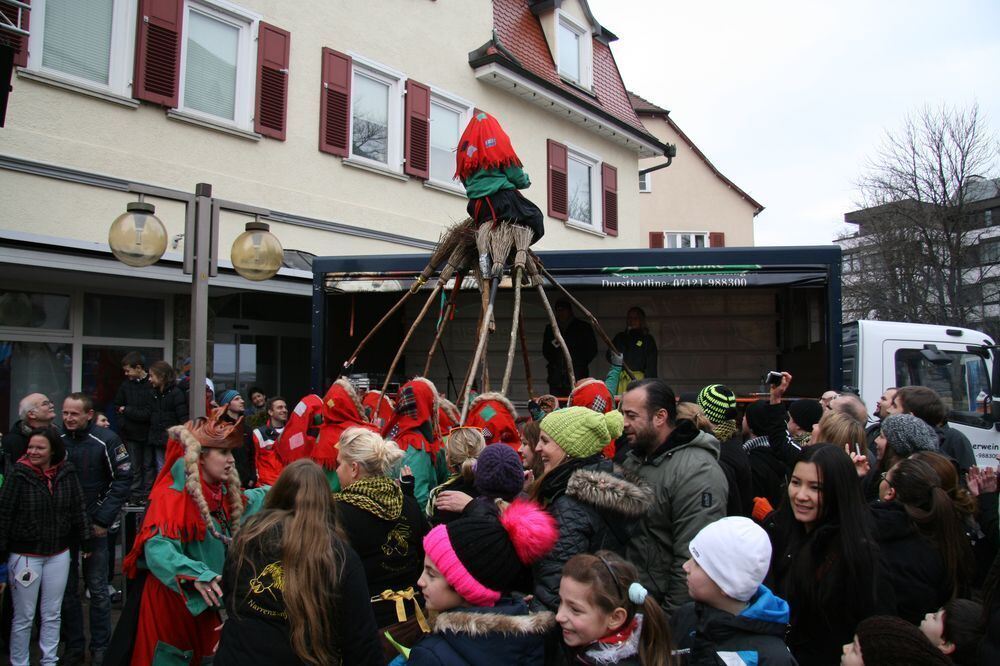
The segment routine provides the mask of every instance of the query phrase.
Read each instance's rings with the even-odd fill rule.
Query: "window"
[[[992,239],[987,241],[983,241],[979,246],[980,258],[980,264],[984,266],[988,266],[1000,263],[1000,239]]]
[[[709,246],[708,232],[665,232],[665,247],[670,248],[700,248]]]
[[[464,189],[458,179],[454,178],[456,159],[455,153],[461,134],[471,117],[472,105],[434,90],[431,98],[430,165],[430,179],[433,183],[455,189],[464,194]]]
[[[896,380],[895,385],[899,387],[912,386],[925,386],[936,391],[949,410],[948,420],[978,427],[989,427],[983,418],[991,394],[986,359],[982,356],[970,352],[946,350],[940,350],[950,359],[944,363],[933,363],[924,356],[922,349],[899,349],[894,354]]]
[[[179,107],[182,111],[211,122],[219,122],[252,132],[255,55],[251,47],[257,18],[228,3],[189,1],[185,8],[182,43],[181,81],[180,85],[181,95]]]
[[[354,55],[351,89],[351,136],[350,157],[377,166],[397,172],[401,170],[402,83],[404,76],[374,63],[367,62]]]
[[[78,0],[35,0],[31,6],[31,30],[28,68],[32,71],[50,76],[66,83],[123,97],[130,97],[136,8],[136,0],[94,0],[85,3]]]
[[[66,294],[54,294],[0,289],[0,327],[10,327],[69,331],[70,297]]]
[[[586,154],[576,149],[567,148],[567,162],[569,217],[569,221],[581,225],[593,228],[598,231],[602,230],[601,217],[601,208],[599,170],[600,161],[595,157]]]
[[[558,73],[564,78],[578,85],[589,89],[592,85],[592,44],[589,29],[560,10],[556,37],[558,58]]]
[[[651,173],[639,173],[639,191],[642,193],[647,193],[652,192]]]

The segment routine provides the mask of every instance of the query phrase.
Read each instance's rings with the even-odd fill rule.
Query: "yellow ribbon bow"
[[[405,608],[404,601],[408,600],[413,602],[415,616],[419,626],[424,633],[430,633],[430,628],[421,608],[414,598],[416,594],[412,586],[400,591],[396,591],[389,589],[385,590],[380,594],[372,598],[372,602],[379,601],[394,601],[398,622],[405,622],[407,619]]]

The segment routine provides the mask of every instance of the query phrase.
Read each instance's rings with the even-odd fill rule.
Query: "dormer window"
[[[592,86],[593,57],[591,32],[587,27],[563,11],[559,11],[557,33],[558,72],[564,79],[589,90]]]

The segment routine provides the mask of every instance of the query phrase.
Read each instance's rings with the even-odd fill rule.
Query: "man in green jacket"
[[[626,548],[626,558],[639,569],[641,582],[669,613],[690,600],[683,565],[689,558],[689,542],[703,527],[725,516],[728,488],[725,476],[719,464],[720,444],[713,436],[699,431],[691,420],[678,420],[676,398],[669,386],[661,379],[644,379],[631,384],[623,397],[621,409],[625,420],[624,431],[631,449],[622,465],[627,472],[640,479],[653,490],[655,499],[652,507],[641,520]]]

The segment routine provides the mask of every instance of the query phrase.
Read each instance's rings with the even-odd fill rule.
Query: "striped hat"
[[[719,384],[705,386],[698,395],[697,402],[703,409],[709,421],[713,424],[720,424],[726,421],[736,419],[736,400],[734,392],[726,386]]]

